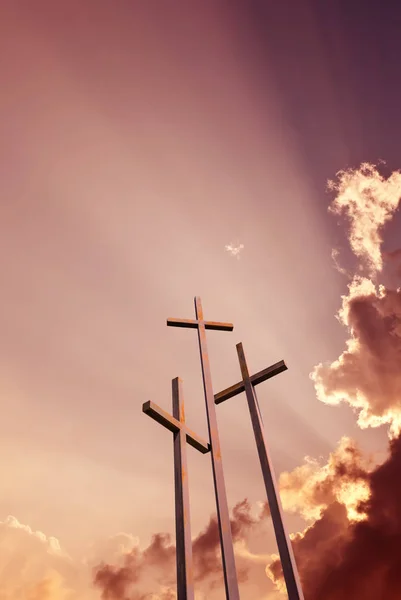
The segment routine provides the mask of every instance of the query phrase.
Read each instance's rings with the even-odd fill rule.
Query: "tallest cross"
[[[196,320],[180,319],[167,319],[167,325],[176,327],[197,328],[198,334],[201,364],[208,425],[216,502],[222,557],[226,595],[227,600],[239,600],[239,592],[235,562],[231,528],[224,478],[214,398],[206,338],[206,329],[233,331],[233,324],[208,321],[204,320],[202,307],[200,298],[195,297],[195,308]]]

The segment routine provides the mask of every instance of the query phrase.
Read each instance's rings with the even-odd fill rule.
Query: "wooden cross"
[[[192,555],[192,545],[190,521],[189,494],[187,465],[186,442],[202,453],[208,453],[211,445],[204,441],[187,427],[185,421],[184,403],[182,389],[182,382],[178,377],[172,380],[172,416],[151,401],[143,403],[143,412],[174,433],[174,468],[175,490],[176,536],[177,600],[194,600],[193,562]]]
[[[243,380],[215,395],[215,403],[218,404],[240,393],[245,391],[254,432],[258,453],[273,524],[289,600],[304,600],[303,594],[290,539],[285,527],[282,508],[277,484],[270,455],[268,449],[264,431],[262,418],[255,391],[254,386],[288,369],[283,360],[251,376],[250,376],[241,342],[236,346]]]
[[[200,298],[195,297],[195,320],[181,319],[167,319],[167,326],[196,328],[198,332],[199,347],[208,425],[216,503],[223,567],[226,596],[227,600],[239,600],[239,592],[229,512],[223,472],[220,443],[218,432],[216,413],[206,338],[206,329],[232,331],[234,326],[230,323],[221,323],[204,320],[202,307]]]

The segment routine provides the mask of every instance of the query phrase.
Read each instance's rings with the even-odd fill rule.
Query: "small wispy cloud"
[[[227,244],[229,245],[225,245],[225,251],[232,255],[234,257],[240,258],[240,253],[244,247],[243,243],[236,246],[233,244]]]

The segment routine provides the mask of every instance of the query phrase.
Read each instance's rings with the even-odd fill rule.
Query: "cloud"
[[[74,565],[73,561],[62,549],[58,540],[39,531],[34,531],[30,527],[19,522],[17,518],[9,515],[0,525],[0,596],[1,600],[74,600],[91,600],[90,587],[87,587],[88,595],[84,594],[83,589],[79,590],[75,584],[79,584],[81,566]]]
[[[336,248],[332,250],[331,257],[333,261],[336,270],[341,274],[347,276],[350,280],[352,277],[346,269],[342,266],[341,265],[339,261],[340,251]]]
[[[163,594],[170,594],[175,583],[175,547],[169,535],[157,533],[153,536],[149,546],[142,550],[137,546],[124,556],[120,565],[100,564],[94,570],[94,584],[101,592],[102,600],[124,600],[134,594],[133,598],[140,600],[148,596],[144,595],[151,578],[156,579],[160,589],[167,587]],[[218,525],[216,516],[212,516],[207,525],[193,540],[194,581],[198,583],[204,583],[211,588],[218,586],[222,581],[222,571]],[[252,562],[252,555],[247,553],[243,543],[252,528],[263,521],[269,514],[266,505],[262,503],[258,514],[253,514],[249,502],[245,499],[237,504],[232,510],[231,527],[234,544],[239,546],[239,555],[243,558]],[[247,577],[247,568],[244,564],[238,571],[241,581],[245,581]]]
[[[373,166],[365,164],[360,169],[339,172],[337,183],[331,183],[331,189],[338,192],[330,211],[348,216],[350,246],[358,260],[357,269],[350,282],[337,317],[349,334],[345,349],[338,358],[330,364],[316,366],[311,375],[319,400],[329,404],[348,403],[358,415],[358,425],[363,428],[389,424],[390,441],[388,458],[377,467],[361,454],[355,443],[345,437],[323,466],[311,459],[290,473],[284,473],[279,480],[284,507],[303,516],[309,523],[304,531],[291,537],[306,600],[339,600],[345,598],[356,600],[394,600],[401,595],[401,485],[399,475],[401,464],[401,289],[384,286],[379,280],[384,263],[399,261],[401,249],[386,253],[382,252],[382,228],[391,218],[399,204],[401,193],[401,174],[395,171],[386,181]],[[285,590],[280,561],[273,556],[266,572],[275,583],[278,591]]]
[[[242,244],[240,244],[236,246],[232,244],[227,244],[229,245],[225,245],[225,250],[234,257],[240,258],[240,252],[244,249],[244,245]]]
[[[395,250],[386,252],[382,251],[383,262],[390,266],[394,271],[396,276],[401,279],[401,248]]]
[[[363,502],[369,498],[368,470],[371,463],[363,455],[355,442],[349,438],[343,437],[337,448],[330,456],[327,464],[322,466],[316,460],[306,457],[304,465],[294,469],[291,473],[285,472],[281,474],[279,481],[281,499],[284,510],[300,514],[308,521],[318,519],[326,508],[335,502],[342,504],[345,508],[349,522],[363,520],[366,516],[361,507]]]
[[[143,573],[147,570],[155,571],[154,576],[159,583],[171,579],[171,573],[174,572],[175,548],[172,544],[169,535],[157,533],[153,536],[149,545],[142,551],[138,544],[120,557],[120,564],[115,565],[106,563],[102,563],[94,568],[93,584],[101,591],[101,595],[104,600],[124,600],[130,594],[134,594],[133,598],[138,599],[146,598],[146,584],[150,573]]]
[[[29,589],[27,591],[25,596],[26,600],[69,600],[71,597],[71,591],[67,589],[61,576],[56,572],[50,572],[47,576]]]
[[[391,434],[396,435],[400,431],[401,415],[401,290],[390,290],[380,286],[375,286],[372,281],[365,278],[355,277],[349,287],[349,294],[343,297],[342,307],[337,318],[349,329],[350,336],[346,344],[346,348],[338,359],[327,365],[321,364],[316,367],[311,375],[314,382],[318,399],[329,404],[347,403],[359,413],[358,422],[361,428],[378,426],[386,423],[390,424]]]
[[[222,570],[220,556],[220,544],[217,517],[211,517],[207,526],[193,541],[194,566],[195,572],[195,580],[202,581],[216,574],[222,575]],[[235,505],[232,512],[231,525],[232,536],[234,544],[239,543],[244,540],[251,529],[257,524],[266,518],[267,512],[264,504],[259,515],[252,515],[249,502],[246,499]],[[246,572],[242,571],[241,576],[242,580],[246,579]]]
[[[359,169],[352,169],[341,171],[337,174],[337,181],[329,181],[329,188],[337,193],[335,199],[330,208],[331,212],[338,215],[345,214],[350,222],[349,240],[352,251],[366,266],[371,275],[382,270],[383,263],[381,251],[382,238],[381,233],[382,228],[392,217],[399,204],[401,196],[401,173],[396,171],[386,180],[373,165],[364,162]]]
[[[0,522],[1,544],[2,546],[6,541],[6,543],[12,538],[16,541],[25,541],[25,544],[32,544],[36,545],[40,544],[42,550],[47,553],[56,556],[66,556],[62,550],[59,542],[55,537],[47,536],[43,533],[39,531],[33,531],[30,527],[19,522],[18,519],[12,516],[8,516],[4,522]]]
[[[401,468],[401,438],[395,438],[389,442],[389,455],[385,462],[372,470],[364,470],[359,459],[354,460],[343,470],[344,466],[341,461],[336,461],[337,475],[337,486],[341,486],[341,482],[351,483],[354,477],[356,488],[361,480],[368,486],[369,491],[368,498],[361,499],[357,510],[365,516],[362,520],[352,519],[344,500],[335,498],[322,509],[320,517],[302,533],[297,534],[293,539],[293,545],[306,600],[342,600],[347,597],[356,600],[377,600],[382,597],[388,600],[395,600],[400,597],[401,583],[401,482],[399,475]],[[273,560],[266,570],[279,589],[283,589],[283,579],[279,560]]]
[[[329,364],[318,364],[310,375],[314,382],[318,399],[329,404],[348,403],[358,414],[358,424],[362,427],[376,427],[386,423],[390,425],[390,435],[398,435],[401,427],[401,316],[401,288],[390,289],[375,281],[383,266],[383,260],[396,261],[400,258],[401,248],[382,254],[382,228],[392,217],[399,204],[401,195],[401,174],[397,171],[385,180],[373,165],[365,164],[360,169],[339,172],[337,183],[331,183],[331,188],[337,192],[330,210],[336,214],[345,213],[350,222],[349,237],[350,246],[359,261],[359,273],[355,274],[348,286],[348,293],[342,297],[342,306],[336,318],[348,329],[349,337],[345,349],[338,359]],[[360,274],[364,267],[368,268],[370,278]]]
[[[116,562],[131,551],[133,549],[139,547],[140,541],[138,537],[124,532],[120,532],[105,539],[97,540],[96,544],[93,544],[90,548],[85,562],[91,569],[103,561],[111,564]]]
[[[94,585],[98,587],[102,590],[102,598],[108,600],[123,599],[126,595],[126,590],[139,580],[140,574],[140,568],[137,551],[133,550],[125,557],[123,566],[119,567],[107,564],[101,564],[95,572]]]
[[[94,545],[86,558],[72,558],[64,552],[58,540],[19,522],[16,518],[11,516],[0,523],[0,600],[98,600],[102,598],[106,600],[175,600],[175,547],[170,536],[166,534],[156,533],[145,548],[141,548],[138,538],[122,532]],[[212,516],[209,523],[194,539],[194,568],[197,587],[197,600],[203,600],[222,583],[222,574],[217,520]],[[238,573],[241,581],[245,581],[250,568],[256,564],[262,576],[267,557],[259,557],[249,552],[246,543],[247,536],[254,526],[262,522],[268,514],[265,503],[260,503],[259,508],[254,511],[245,499],[233,508],[231,523],[238,561]],[[202,596],[202,586],[206,592]]]
[[[326,555],[327,569],[333,568],[336,554],[345,542],[352,525],[368,520],[367,503],[371,496],[370,481],[370,473],[373,467],[372,461],[365,458],[356,443],[345,436],[323,466],[313,459],[306,458],[304,464],[289,473],[282,473],[279,480],[280,493],[284,510],[297,513],[311,523],[304,532],[291,536],[297,563],[306,597],[309,600],[306,591],[309,579],[314,580],[314,575]],[[275,583],[279,591],[285,592],[285,586],[279,557],[274,555],[268,565],[267,574]]]

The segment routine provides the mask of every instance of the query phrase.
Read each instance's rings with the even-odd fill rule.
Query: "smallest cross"
[[[182,382],[178,377],[172,380],[172,393],[173,415],[169,414],[151,401],[143,403],[143,412],[174,433],[174,468],[175,490],[176,536],[177,593],[177,600],[194,600],[193,566],[192,555],[192,544],[190,522],[189,495],[187,465],[186,442],[205,455],[210,449],[210,445],[199,437],[186,426],[182,388]]]

